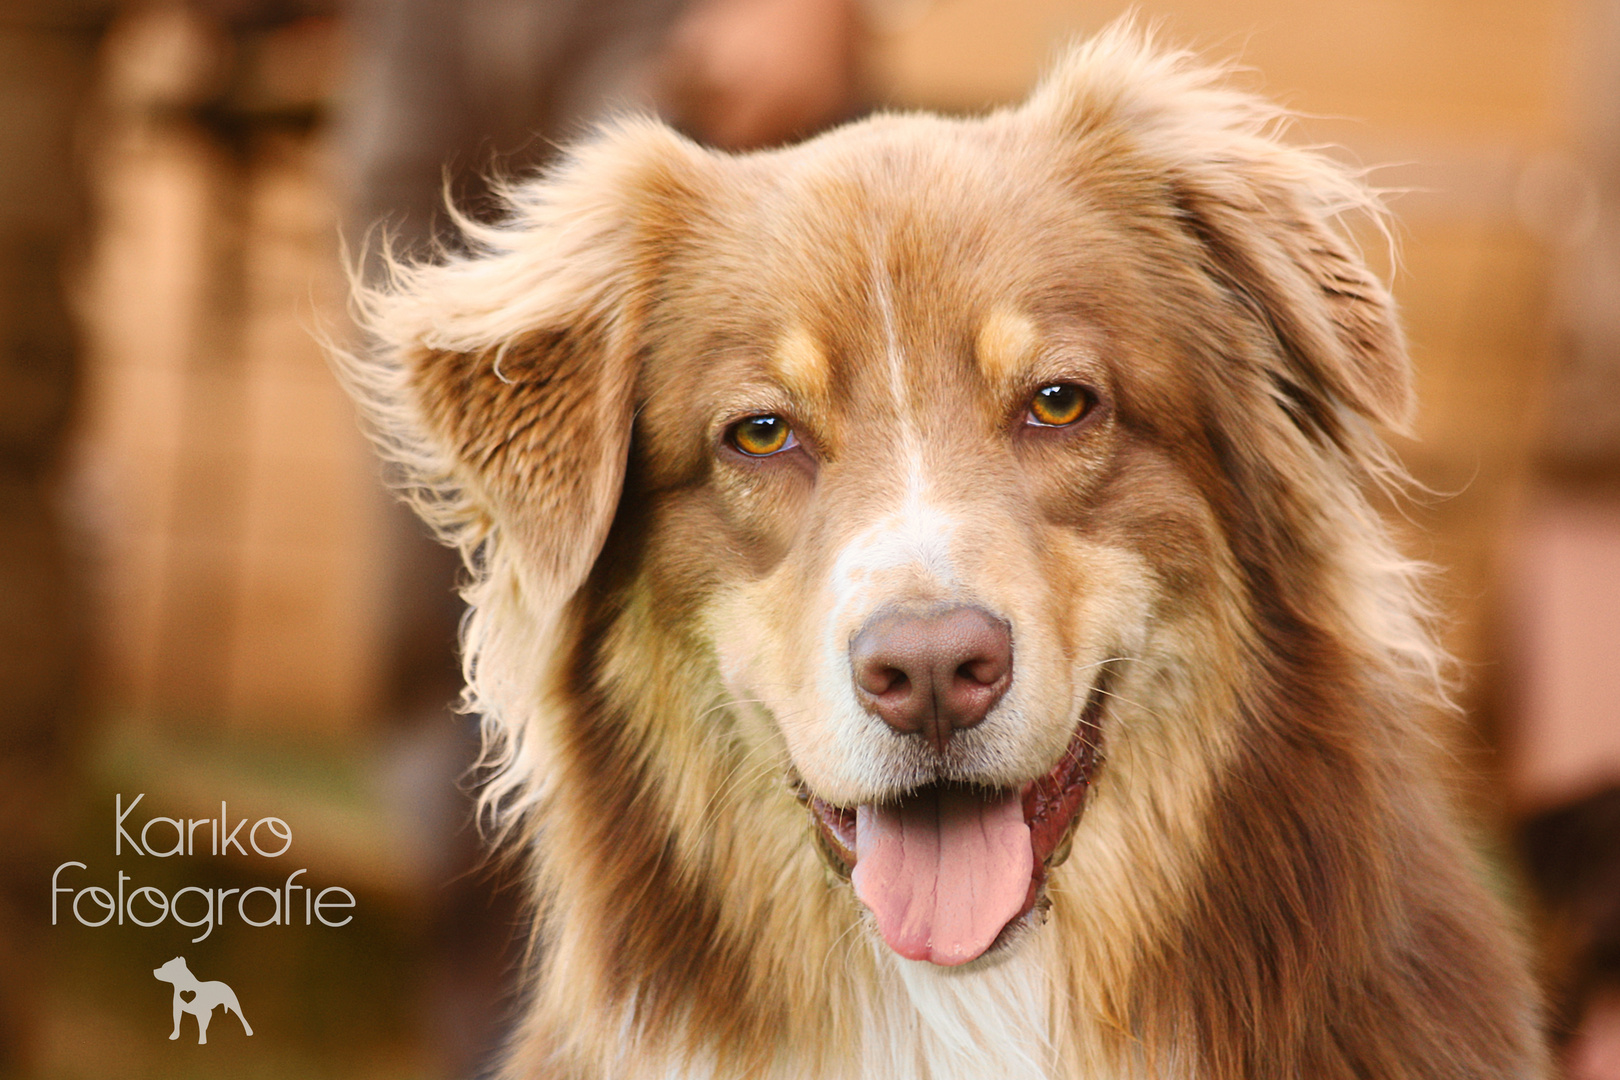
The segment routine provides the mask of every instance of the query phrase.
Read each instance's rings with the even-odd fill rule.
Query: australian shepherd
[[[502,223],[462,222],[466,252],[393,271],[359,303],[378,347],[346,370],[423,513],[468,560],[467,704],[483,716],[494,777],[483,796],[526,863],[535,901],[531,985],[503,1072],[513,1078],[1203,1079],[1538,1078],[1544,1070],[1526,965],[1438,783],[1430,731],[1442,668],[1414,583],[1365,490],[1396,474],[1376,431],[1402,425],[1410,408],[1409,366],[1389,294],[1360,258],[1341,217],[1376,208],[1363,185],[1323,155],[1280,140],[1278,112],[1184,54],[1159,51],[1127,26],[1075,49],[1025,104],[974,119],[881,114],[792,147],[740,156],[709,152],[648,119],[609,124],[543,177],[512,187]]]

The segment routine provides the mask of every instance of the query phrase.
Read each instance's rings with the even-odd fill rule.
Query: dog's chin
[[[926,783],[882,805],[839,806],[822,799],[795,777],[791,782],[813,820],[816,847],[829,868],[852,881],[886,942],[901,956],[968,971],[999,963],[1045,918],[1047,875],[1067,858],[1072,838],[1099,768],[1103,692],[1099,687],[1090,697],[1063,755],[1049,771],[1014,788],[989,788],[949,781]],[[920,858],[911,847],[933,847]],[[871,862],[857,874],[863,856]]]

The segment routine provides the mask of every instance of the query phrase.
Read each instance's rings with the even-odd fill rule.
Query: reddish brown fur
[[[469,230],[484,255],[412,270],[367,303],[385,352],[350,373],[426,492],[422,508],[473,561],[469,678],[502,771],[490,797],[532,852],[537,899],[536,989],[508,1067],[512,1077],[1014,1075],[1189,1077],[1531,1077],[1543,1070],[1523,961],[1477,876],[1433,779],[1424,728],[1438,663],[1410,579],[1358,489],[1388,469],[1369,422],[1401,423],[1409,409],[1406,358],[1390,300],[1333,223],[1367,196],[1336,167],[1267,135],[1269,112],[1179,56],[1153,55],[1125,29],[1081,49],[1026,107],[972,122],[884,116],[782,152],[737,158],[706,154],[653,125],[625,124],[581,148],[561,171],[517,192],[507,227]],[[1101,773],[1068,862],[1053,870],[1050,920],[995,958],[939,984],[864,944],[860,904],[824,865],[785,775],[841,806],[887,797],[934,776],[1015,785],[1056,761],[1103,663],[1111,666]],[[1022,697],[929,762],[842,709],[824,654],[869,595],[990,597],[1014,623]],[[1019,425],[1031,388],[1056,379],[1096,388],[1094,415],[1060,436]],[[759,412],[790,416],[805,452],[749,461],[724,445],[726,424]],[[945,577],[872,555],[908,528],[908,513],[944,532]],[[1044,1031],[1034,1047],[990,1031],[964,1050],[941,1049],[937,1026],[985,1015]],[[980,331],[1007,312],[1038,342]]]

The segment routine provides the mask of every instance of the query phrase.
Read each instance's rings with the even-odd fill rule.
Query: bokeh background
[[[511,1013],[522,917],[509,872],[481,857],[466,791],[476,741],[471,720],[456,716],[454,565],[392,501],[319,342],[352,345],[344,273],[379,220],[406,250],[425,250],[443,229],[445,193],[475,215],[491,213],[486,178],[534,170],[594,118],[627,108],[654,109],[702,140],[733,149],[770,145],[881,106],[975,112],[1021,98],[1064,41],[1100,29],[1126,8],[1111,0],[4,0],[0,30],[0,1076],[37,1078],[448,1078],[480,1075]],[[1367,251],[1392,276],[1410,336],[1423,411],[1398,450],[1421,487],[1391,514],[1413,554],[1435,564],[1448,644],[1462,664],[1456,780],[1501,889],[1523,913],[1548,992],[1550,1033],[1573,1080],[1620,1079],[1620,0],[1160,0],[1137,6],[1164,38],[1243,65],[1239,79],[1297,110],[1296,135],[1367,169],[1395,214],[1398,257],[1374,240]],[[292,869],[355,894],[354,922],[341,927],[224,925],[199,944],[181,927],[50,925],[51,872],[69,859],[85,863],[74,885],[277,887]],[[284,818],[294,839],[285,856],[114,856],[114,805],[140,795],[136,825],[150,816]],[[200,977],[232,983],[256,1034],[217,1013],[209,1046],[168,1040],[170,990],[149,972],[180,953]]]

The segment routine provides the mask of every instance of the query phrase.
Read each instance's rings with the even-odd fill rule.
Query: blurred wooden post
[[[109,33],[96,179],[101,226],[85,289],[92,358],[77,472],[77,499],[98,555],[99,697],[112,711],[153,720],[297,736],[353,733],[378,717],[381,675],[380,595],[388,578],[389,546],[379,524],[386,497],[351,407],[326,365],[321,333],[343,340],[347,323],[336,204],[330,193],[323,120],[342,57],[340,29],[332,18],[304,17],[231,29],[180,3],[135,8]]]
[[[40,1003],[34,989],[40,957],[38,883],[56,842],[74,754],[85,722],[79,686],[83,652],[82,570],[60,520],[56,483],[63,434],[72,413],[79,379],[79,338],[69,312],[64,276],[84,232],[82,169],[74,149],[81,108],[92,80],[96,43],[109,5],[90,1],[11,0],[0,23],[0,508],[0,838],[0,1063],[0,1075],[28,1073]]]

